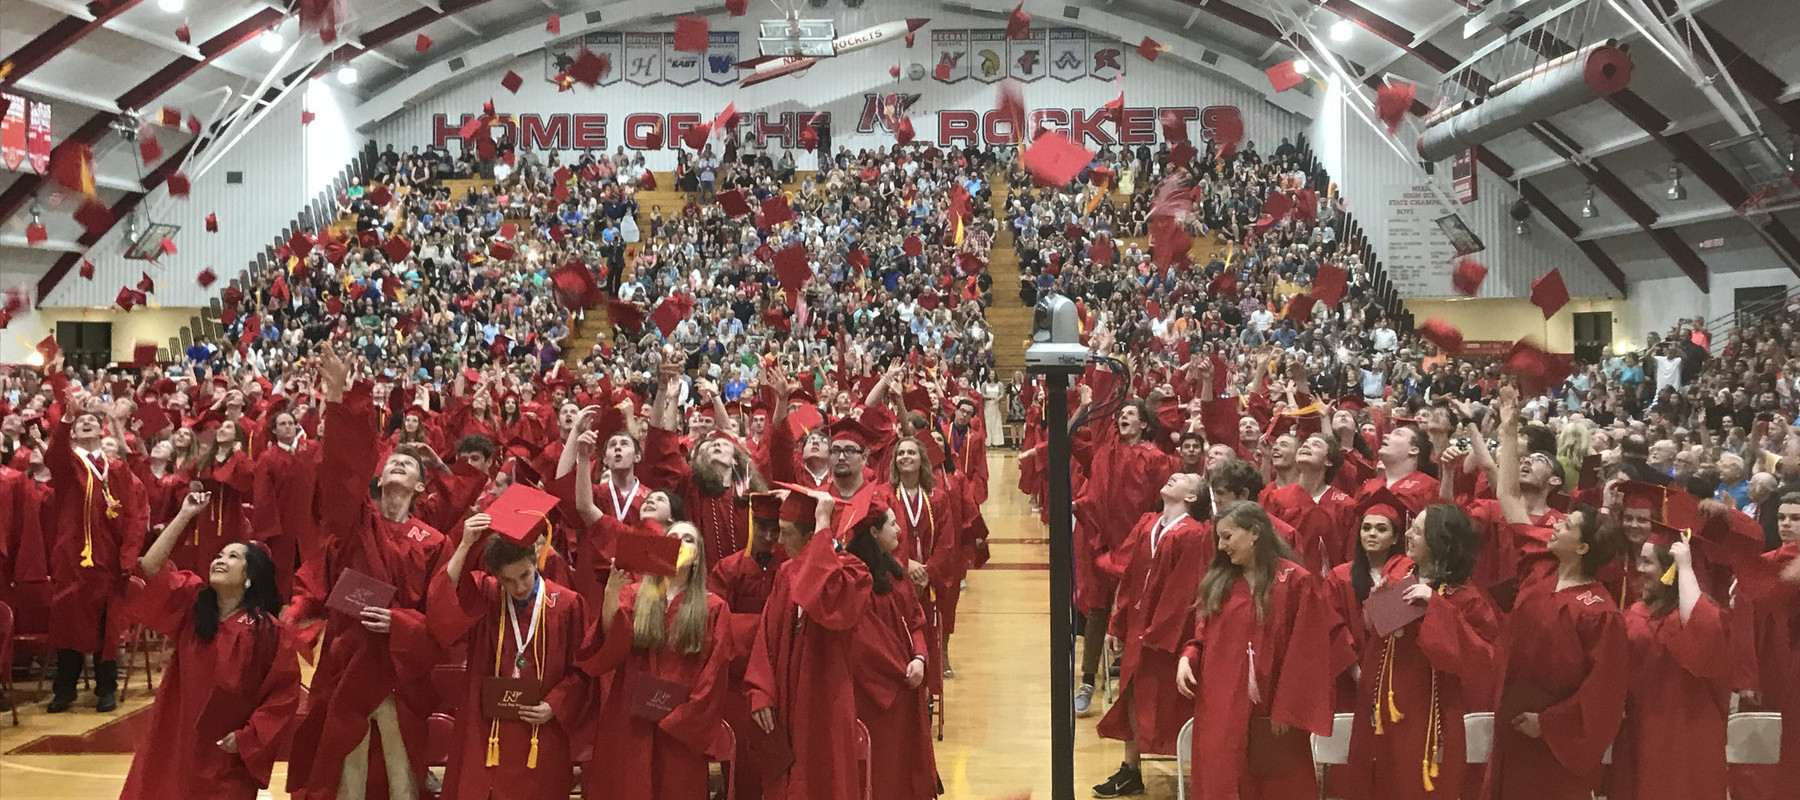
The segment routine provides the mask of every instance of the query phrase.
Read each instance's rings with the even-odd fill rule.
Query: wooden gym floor
[[[983,510],[990,527],[992,562],[969,575],[950,652],[956,677],[946,683],[946,739],[937,745],[937,762],[949,799],[960,800],[1049,796],[1049,703],[1071,703],[1071,698],[1049,696],[1048,534],[1017,490],[1017,459],[1011,452],[990,454],[991,496]],[[19,686],[20,726],[0,713],[0,795],[7,800],[87,800],[116,797],[130,765],[130,749],[146,731],[148,697],[141,672],[134,674],[117,712],[101,716],[94,710],[92,693],[83,693],[72,712],[56,716],[43,714],[44,698],[34,695],[35,681],[22,679]],[[1077,797],[1090,797],[1089,787],[1106,779],[1117,767],[1123,750],[1119,743],[1098,739],[1093,730],[1103,706],[1097,697],[1094,715],[1077,721]],[[1175,768],[1170,761],[1144,763],[1149,798],[1175,798]],[[276,764],[273,785],[283,785],[286,764]],[[278,787],[263,796],[287,798]]]

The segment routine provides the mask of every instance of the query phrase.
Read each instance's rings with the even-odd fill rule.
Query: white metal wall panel
[[[1531,281],[1559,267],[1573,297],[1619,296],[1615,289],[1574,244],[1539,216],[1533,215],[1529,237],[1516,236],[1507,210],[1519,196],[1508,184],[1479,167],[1478,200],[1456,209],[1468,226],[1488,248],[1474,257],[1490,269],[1479,295],[1483,297],[1516,297],[1529,295]],[[1311,126],[1309,135],[1324,165],[1350,204],[1350,211],[1370,237],[1379,258],[1388,260],[1388,234],[1384,211],[1396,190],[1429,181],[1414,159],[1403,158],[1374,131],[1352,112],[1331,109],[1338,102],[1335,93],[1328,91],[1325,108]],[[1451,297],[1449,276],[1455,263],[1445,262],[1436,290],[1413,295],[1421,297]],[[1392,140],[1410,154],[1416,132],[1411,122]],[[1450,170],[1447,162],[1438,166],[1435,179],[1447,197],[1450,193]]]
[[[826,111],[832,115],[833,144],[855,149],[891,145],[894,137],[879,126],[863,134],[854,131],[870,97],[896,92],[921,95],[910,110],[918,141],[936,141],[940,110],[963,110],[984,114],[996,107],[996,85],[971,79],[948,85],[932,79],[931,31],[942,28],[999,29],[1004,20],[967,14],[933,13],[930,25],[918,32],[914,48],[889,43],[826,60],[798,77],[784,77],[744,89],[700,83],[677,90],[663,83],[639,87],[624,81],[595,90],[579,86],[561,94],[545,77],[543,53],[535,52],[471,76],[364,131],[383,146],[390,143],[403,152],[438,141],[438,114],[451,134],[465,114],[478,115],[484,102],[493,98],[501,115],[534,115],[554,123],[553,115],[605,114],[606,151],[620,147],[628,113],[692,114],[707,121],[733,102],[740,114],[764,113],[773,120],[784,112]],[[1284,137],[1303,132],[1304,121],[1268,102],[1260,93],[1214,75],[1164,61],[1150,63],[1137,56],[1134,43],[1122,43],[1120,56],[1126,68],[1123,87],[1128,108],[1237,106],[1244,120],[1246,137],[1267,153]],[[1090,116],[1120,92],[1118,84],[1085,76],[1069,83],[1046,77],[1024,85],[1023,96],[1029,108],[1078,110]],[[755,55],[755,20],[712,17],[713,31],[739,30],[741,59]],[[674,151],[662,150],[645,154],[651,169],[668,170],[674,166]],[[925,80],[892,79],[887,70],[898,62],[904,74],[916,63],[926,72]],[[510,68],[526,79],[518,95],[509,94],[498,82]],[[1047,15],[1034,21],[1042,27],[1054,27],[1058,20]],[[658,26],[640,25],[626,31],[657,30]],[[1198,122],[1190,125],[1190,136],[1199,137]],[[840,22],[839,35],[855,30]],[[1115,128],[1108,122],[1102,129],[1111,137]],[[797,151],[802,168],[811,162]],[[1155,131],[1154,113],[1147,124]],[[459,152],[453,139],[449,149]]]
[[[317,79],[284,99],[207,173],[193,176],[190,197],[172,199],[161,186],[139,206],[141,219],[182,226],[174,240],[179,253],[160,259],[158,266],[124,259],[123,220],[86,255],[97,267],[94,280],[84,280],[73,269],[42,304],[60,307],[104,307],[112,304],[121,286],[136,284],[147,271],[158,285],[151,301],[163,306],[203,306],[219,295],[224,283],[202,290],[195,281],[201,271],[210,268],[224,281],[237,275],[270,244],[307,204],[335,178],[358,152],[364,139],[349,127],[346,112],[352,99]],[[209,213],[218,214],[220,232],[206,233],[203,222]],[[245,173],[242,185],[226,185],[226,175],[233,170]],[[302,107],[317,115],[309,125],[300,124]]]

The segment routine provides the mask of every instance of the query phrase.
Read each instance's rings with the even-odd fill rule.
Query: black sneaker
[[[96,710],[101,713],[108,713],[117,709],[118,705],[116,694],[108,694],[104,695],[98,695]]]
[[[55,714],[66,712],[71,708],[73,703],[72,699],[67,699],[54,697],[46,706],[46,713]]]
[[[1138,795],[1146,792],[1140,770],[1122,763],[1120,769],[1104,783],[1093,786],[1093,796],[1099,798],[1111,798]]]

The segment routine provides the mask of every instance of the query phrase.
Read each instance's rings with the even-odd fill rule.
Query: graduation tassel
[[[533,724],[533,727],[526,765],[528,769],[535,769],[537,765],[538,754],[539,750],[539,739],[538,732],[539,726]]]
[[[1430,718],[1424,756],[1422,764],[1422,786],[1426,792],[1435,792],[1435,785],[1433,779],[1439,775],[1439,762],[1441,761],[1442,731],[1439,708],[1438,679],[1437,672],[1434,668],[1431,673],[1432,681],[1431,685]]]
[[[96,565],[93,559],[93,542],[91,509],[90,511],[93,483],[91,474],[85,484],[83,513],[84,531],[84,544],[81,554],[80,567],[92,567]]]
[[[498,766],[499,760],[499,723],[497,719],[490,723],[490,730],[485,761],[485,766],[490,767]]]

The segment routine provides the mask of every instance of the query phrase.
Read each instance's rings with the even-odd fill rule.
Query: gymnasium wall
[[[970,131],[987,143],[1010,142],[1007,126],[984,119],[996,104],[998,80],[1008,72],[1023,82],[1024,103],[1051,128],[1079,131],[1090,148],[1117,144],[1114,124],[1097,124],[1101,106],[1124,92],[1128,114],[1127,136],[1132,143],[1160,141],[1157,111],[1171,107],[1189,119],[1189,136],[1201,138],[1206,108],[1235,108],[1247,136],[1266,152],[1303,130],[1304,120],[1269,102],[1266,81],[1258,89],[1178,58],[1142,59],[1134,47],[1052,18],[1034,22],[1034,36],[1043,37],[1042,57],[1029,58],[1027,45],[998,38],[1005,19],[939,9],[909,49],[898,40],[824,60],[810,71],[739,89],[737,69],[713,70],[757,54],[755,17],[709,16],[714,43],[705,59],[640,34],[671,31],[671,23],[633,25],[620,31],[590,34],[589,47],[615,55],[610,84],[561,92],[548,79],[547,52],[538,50],[495,63],[360,129],[371,138],[401,150],[441,142],[460,153],[459,127],[491,98],[504,122],[536,149],[556,149],[568,156],[588,146],[611,153],[624,144],[628,152],[639,150],[650,121],[660,116],[669,135],[693,123],[709,121],[731,103],[744,118],[740,130],[757,130],[771,149],[793,146],[802,169],[813,163],[796,145],[806,114],[830,114],[833,145],[858,149],[893,145],[894,137],[876,112],[883,95],[899,93],[921,143],[961,143],[958,131]],[[889,18],[876,10],[808,9],[803,17],[834,16],[840,36]],[[935,79],[936,59],[961,51],[950,83]],[[673,150],[645,150],[651,169],[672,169]],[[509,93],[500,83],[509,70],[525,79],[517,94]],[[659,81],[636,72],[648,65],[665,76]],[[603,38],[613,33],[625,34],[622,46]],[[1232,112],[1213,111],[1208,121]],[[898,63],[901,79],[888,73]]]

